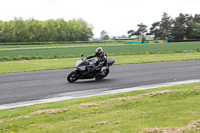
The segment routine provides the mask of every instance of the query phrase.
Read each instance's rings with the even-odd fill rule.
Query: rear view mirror
[[[81,53],[81,58],[83,61],[83,53]]]

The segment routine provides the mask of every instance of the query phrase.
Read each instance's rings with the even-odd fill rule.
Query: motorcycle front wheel
[[[109,69],[106,69],[105,72],[105,78],[109,73]]]
[[[79,75],[76,71],[72,71],[67,77],[67,81],[71,83],[77,81],[79,77]]]

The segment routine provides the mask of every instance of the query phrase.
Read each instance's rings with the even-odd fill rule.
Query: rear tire
[[[72,71],[67,77],[67,81],[70,83],[72,83],[78,80],[79,76],[79,75],[76,71]]]

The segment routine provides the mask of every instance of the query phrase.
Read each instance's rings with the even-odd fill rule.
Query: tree
[[[27,36],[27,31],[25,29],[25,24],[23,18],[19,17],[20,18],[14,18],[14,20],[11,26],[12,30],[12,41],[19,42],[25,41],[25,39]]]
[[[186,36],[188,39],[200,39],[200,23],[195,22],[192,18],[191,21],[190,19],[187,23]]]
[[[174,40],[175,39],[183,40],[186,34],[186,23],[187,19],[186,21],[186,16],[181,13],[180,13],[179,17],[175,18],[174,22],[173,20],[173,25],[172,29],[171,34]]]
[[[101,32],[101,40],[108,40],[109,38],[108,33],[104,30],[102,31]]]
[[[4,42],[6,38],[5,37],[4,32],[2,30],[3,26],[3,22],[1,20],[0,22],[0,42]]]
[[[107,35],[105,35],[103,39],[104,40],[109,40],[111,38]]]
[[[123,35],[119,38],[129,38],[125,35]]]
[[[169,38],[171,34],[172,26],[172,20],[170,16],[168,16],[168,14],[164,12],[164,13],[161,20],[160,25],[160,37],[164,39],[167,38]]]
[[[88,41],[91,37],[92,39],[93,33],[92,32],[93,26],[88,24],[87,22],[81,19],[76,20],[78,21],[79,31],[80,36],[78,40],[81,41]]]
[[[7,22],[3,22],[1,30],[1,37],[2,35],[1,40],[2,38],[1,42],[11,42],[12,40],[12,31],[11,26],[13,22],[14,21],[11,21]]]
[[[194,22],[200,23],[200,14],[195,14],[194,17]]]
[[[137,35],[135,36],[138,36],[138,42],[139,40],[141,35],[144,36],[144,33],[148,31],[146,30],[147,26],[141,23],[141,24],[136,25],[139,27],[137,31],[131,30],[128,31],[128,34],[130,34],[129,37]]]
[[[85,21],[81,19],[75,19],[67,21],[63,19],[59,19],[55,20],[52,19],[44,21],[40,21],[32,19],[26,20],[25,21],[20,17],[18,18],[14,18],[14,20],[13,21],[5,22],[0,21],[0,42],[25,42],[46,41],[88,41],[93,35],[93,31],[92,33],[93,28],[92,25],[90,25]]]
[[[149,33],[146,34],[149,35],[154,35],[154,39],[165,39],[172,38],[171,34],[172,30],[173,18],[172,20],[170,16],[168,16],[168,14],[164,12],[162,16],[162,17],[161,21],[155,22],[153,23]]]
[[[150,27],[150,32],[146,34],[149,35],[154,35],[154,39],[159,38],[161,36],[160,27],[160,22],[154,22],[152,25],[151,29]]]
[[[27,31],[27,35],[24,41],[29,42],[27,41],[32,42],[41,41],[39,39],[41,35],[40,36],[41,30],[40,32],[41,28],[39,25],[39,21],[32,18],[26,21],[25,22],[25,30]]]
[[[115,40],[116,38],[116,36],[114,36],[113,35],[112,40]]]

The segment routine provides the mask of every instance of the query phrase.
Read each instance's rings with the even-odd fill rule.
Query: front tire
[[[103,78],[105,78],[109,73],[109,69],[105,69],[103,70],[105,74]]]
[[[106,77],[109,73],[109,69],[106,69],[105,76]]]
[[[70,83],[77,81],[79,77],[79,75],[76,71],[72,71],[67,77],[67,81]]]

